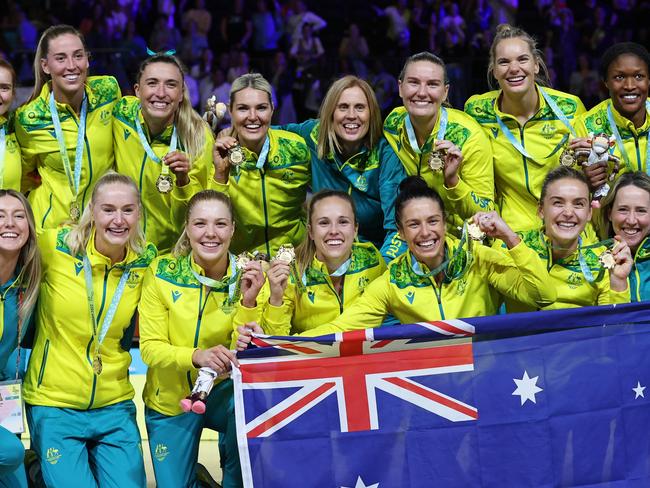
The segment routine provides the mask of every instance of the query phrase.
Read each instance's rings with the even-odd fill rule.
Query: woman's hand
[[[220,183],[224,184],[228,181],[231,165],[228,155],[228,149],[238,145],[237,139],[228,135],[226,135],[217,139],[213,147],[213,164],[215,168],[215,180]]]
[[[458,173],[463,160],[463,156],[461,150],[454,144],[450,141],[446,140],[440,140],[434,142],[434,150],[439,151],[445,151],[444,160],[444,183],[446,188],[452,188],[456,186],[459,181]]]
[[[517,245],[521,240],[517,234],[512,230],[498,214],[495,210],[488,212],[479,212],[473,216],[473,222],[478,225],[481,231],[485,233],[489,237],[499,239],[503,241],[507,245],[508,249],[511,249]]]
[[[610,270],[610,288],[615,291],[623,291],[627,290],[628,286],[627,280],[632,268],[633,260],[629,246],[620,236],[615,236],[616,243],[614,247],[611,251],[615,261],[614,268]]]
[[[236,356],[234,351],[231,351],[222,345],[218,345],[207,349],[196,349],[192,355],[192,363],[197,368],[204,367],[208,367],[212,369],[220,375],[228,372],[231,368],[231,361],[235,366],[239,366]]]
[[[188,184],[190,180],[188,175],[190,168],[190,162],[188,154],[180,151],[172,151],[164,156],[162,159],[162,163],[167,165],[176,178],[176,184],[178,187],[182,187]]]
[[[253,333],[260,334],[264,333],[263,329],[255,322],[249,322],[237,328],[238,333],[238,337],[236,345],[236,350],[239,351],[246,350],[251,341]]]
[[[264,275],[260,261],[250,260],[246,265],[243,271],[241,279],[241,283],[242,303],[245,308],[254,308],[257,304],[256,299],[265,281]]]
[[[269,281],[270,289],[270,294],[269,303],[274,306],[281,306],[283,302],[283,295],[287,285],[291,270],[290,265],[284,262],[275,259],[271,264],[269,269],[267,272],[267,277]]]

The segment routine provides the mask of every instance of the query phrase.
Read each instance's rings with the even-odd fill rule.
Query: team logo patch
[[[154,456],[157,461],[162,462],[169,455],[169,451],[167,447],[163,444],[160,443],[156,445],[154,452]]]
[[[75,274],[78,275],[80,275],[79,274],[83,268],[83,263],[81,262],[75,262],[74,264],[75,270]]]
[[[405,296],[409,302],[409,304],[413,304],[414,299],[415,295],[415,292],[413,291],[409,291]]]
[[[367,178],[363,174],[358,176],[355,186],[361,191],[367,191],[368,187],[368,185]]]
[[[126,284],[130,287],[128,288],[134,288],[138,286],[140,282],[141,275],[136,272],[132,271],[131,271],[128,276]]]
[[[359,294],[361,295],[364,293],[365,289],[370,282],[370,280],[366,277],[360,277],[358,281]]]
[[[457,286],[456,293],[457,295],[462,296],[464,293],[466,289],[467,285],[467,280],[464,278],[457,281]]]
[[[497,138],[499,131],[499,129],[495,127],[493,127],[492,129],[491,127],[492,134],[495,139]]]
[[[129,137],[131,134],[131,133],[128,129],[124,129],[124,140],[126,141]]]
[[[314,304],[315,297],[315,293],[311,290],[309,290],[307,294],[308,297],[312,304],[313,302]]]
[[[51,464],[53,465],[57,464],[58,460],[62,457],[58,449],[52,447],[47,449],[46,454],[46,461]]]
[[[286,183],[290,183],[294,178],[294,172],[290,170],[285,170],[282,176],[282,181]]]
[[[583,283],[583,279],[581,275],[577,273],[571,273],[567,279],[567,284],[568,284],[570,288],[574,289],[582,285]]]
[[[182,293],[176,290],[174,290],[171,292],[172,298],[174,303],[181,297]]]
[[[542,136],[547,139],[551,139],[555,134],[557,130],[557,129],[553,124],[547,123],[542,126],[541,132]]]

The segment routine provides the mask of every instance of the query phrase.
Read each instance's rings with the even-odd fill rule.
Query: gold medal
[[[484,240],[486,236],[485,232],[481,231],[480,227],[476,224],[474,223],[470,223],[467,227],[467,233],[470,238],[471,239],[475,241],[482,241]]]
[[[575,150],[567,148],[561,154],[559,161],[561,165],[567,167],[571,167],[575,165],[577,161],[577,155]]]
[[[236,266],[238,270],[243,270],[248,262],[249,262],[253,259],[253,255],[248,252],[245,251],[236,257]]]
[[[103,366],[101,356],[99,352],[97,352],[94,359],[93,360],[93,370],[96,375],[100,375],[103,369]]]
[[[79,206],[76,201],[72,201],[70,205],[69,214],[70,218],[73,222],[77,222],[80,218],[81,214]]]
[[[440,150],[436,150],[431,152],[428,163],[429,166],[433,172],[441,172],[444,168],[444,163],[445,151]]]
[[[268,270],[270,266],[269,262],[270,260],[268,255],[264,253],[256,251],[253,254],[255,260],[260,262],[262,269],[262,270],[265,274]]]
[[[604,251],[599,257],[599,261],[601,264],[605,269],[610,270],[614,268],[616,264],[616,262],[612,252],[609,250]]]
[[[242,149],[240,145],[236,145],[228,149],[228,156],[230,161],[232,165],[236,166],[240,166],[244,160],[244,154]]]
[[[288,244],[289,245],[281,245],[278,250],[274,259],[289,265],[294,262],[295,258],[295,251],[292,245]]]
[[[168,193],[172,190],[173,185],[171,176],[168,174],[160,174],[157,179],[156,184],[155,184],[158,191],[163,194]]]

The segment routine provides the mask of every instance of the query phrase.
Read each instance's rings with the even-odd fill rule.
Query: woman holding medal
[[[296,245],[302,241],[305,231],[303,206],[306,196],[307,187],[311,179],[309,165],[310,157],[309,150],[302,137],[287,131],[269,128],[273,111],[271,85],[260,74],[252,73],[238,77],[232,84],[230,94],[231,134],[219,137],[214,145],[213,158],[215,170],[212,186],[217,190],[230,195],[238,219],[245,224],[236,227],[233,242],[233,251],[237,253],[258,250],[270,256],[283,244]]]
[[[204,427],[220,431],[220,444],[226,452],[223,487],[239,487],[242,483],[236,442],[231,380],[217,379],[208,400],[205,416],[183,412],[178,402],[190,394],[200,368],[209,367],[221,376],[229,371],[231,362],[237,363],[235,355],[229,349],[236,326],[260,318],[262,306],[256,299],[265,280],[260,261],[253,260],[246,263],[228,252],[235,229],[232,205],[228,196],[213,190],[205,190],[190,198],[183,232],[172,253],[155,259],[146,274],[140,306],[140,344],[143,360],[148,366],[144,396],[149,443],[158,487],[198,487],[195,469],[201,432]],[[163,458],[156,455],[165,451]]]
[[[147,240],[155,244],[162,253],[171,249],[182,231],[182,222],[187,202],[192,195],[206,188],[212,175],[212,148],[214,141],[211,130],[203,120],[192,108],[184,78],[184,69],[180,61],[171,53],[154,53],[140,64],[136,80],[135,89],[136,97],[126,96],[119,101],[113,111],[113,125],[114,147],[117,171],[130,177],[137,182],[141,193],[144,209],[143,224]]]
[[[20,344],[38,296],[41,268],[40,256],[37,245],[34,218],[26,198],[15,189],[0,190],[0,382],[8,382],[1,388],[20,388],[20,378],[22,374],[22,352]],[[27,483],[23,463],[24,449],[19,437],[0,426],[0,488],[27,488]]]
[[[593,134],[605,134],[613,139],[610,160],[614,159],[616,167],[620,164],[620,173],[650,170],[650,145],[647,140],[650,129],[650,103],[647,99],[650,86],[650,54],[644,46],[631,42],[617,43],[606,50],[601,59],[601,67],[603,80],[609,91],[610,98],[600,103],[576,120],[576,132],[580,137],[574,141],[571,147],[577,151],[591,149]],[[611,170],[607,161],[583,167],[592,188],[600,188],[616,177],[616,172],[610,176]]]
[[[560,159],[571,137],[575,137],[572,121],[585,110],[583,104],[576,96],[548,88],[548,72],[540,52],[531,36],[521,29],[503,23],[498,28],[490,49],[490,56],[488,68],[488,84],[493,85],[495,79],[499,89],[470,97],[465,106],[465,111],[478,122],[491,142],[494,161],[494,179],[499,211],[504,220],[516,230],[537,229],[540,224],[537,211],[542,183],[548,172],[560,164]],[[575,160],[568,158],[565,164],[573,164]]]
[[[300,333],[335,319],[361,296],[368,285],[383,274],[386,269],[384,260],[375,246],[367,242],[355,242],[358,228],[353,197],[345,192],[336,190],[322,190],[314,195],[309,202],[307,231],[308,235],[296,250],[296,261],[288,263],[276,256],[267,272],[270,288],[270,294],[262,324],[267,333],[275,335],[288,335],[292,333]]]
[[[508,246],[507,255],[484,245],[474,245],[474,239],[482,239],[475,225],[464,224],[462,237],[459,239],[446,232],[446,214],[442,198],[421,177],[411,176],[401,183],[395,211],[400,235],[407,243],[409,250],[390,263],[386,272],[367,286],[363,294],[337,318],[327,323],[307,330],[300,335],[314,336],[348,330],[378,327],[389,312],[401,323],[409,323],[496,314],[499,306],[497,292],[523,301],[533,306],[544,307],[553,303],[556,297],[555,290],[547,286],[548,274],[532,250],[526,247],[519,238],[495,213],[483,214],[483,219],[495,223],[490,237],[502,239]],[[251,323],[239,329],[238,348],[244,348],[249,339]]]
[[[650,232],[650,177],[645,172],[637,171],[623,174],[617,181],[608,196],[603,199],[601,213],[604,223],[601,227],[604,232],[603,238],[612,237],[616,235],[620,236],[629,246],[634,259],[629,278],[631,301],[634,302],[650,300],[650,240],[648,236]]]
[[[0,189],[12,189],[20,191],[21,181],[21,152],[17,142],[14,130],[14,114],[10,110],[15,94],[16,73],[11,64],[4,59],[0,59]]]
[[[591,217],[590,195],[586,178],[582,172],[569,167],[557,167],[548,174],[542,186],[538,213],[543,222],[543,228],[518,233],[525,245],[533,250],[539,264],[548,270],[550,278],[546,285],[556,290],[557,299],[542,309],[553,309],[630,302],[630,293],[627,280],[633,263],[628,244],[619,234],[613,239],[596,243],[583,242],[582,234]],[[507,300],[507,312],[532,311],[537,307]]]
[[[395,245],[396,226],[394,219],[394,203],[399,184],[406,176],[403,166],[382,135],[381,113],[372,88],[362,79],[348,75],[332,83],[322,102],[318,119],[311,119],[299,124],[289,124],[282,127],[303,137],[311,152],[311,190],[315,192],[325,189],[336,189],[349,192],[356,205],[360,240],[370,241],[382,249],[382,253],[388,261],[397,256],[400,250],[399,245]]]
[[[445,106],[449,86],[445,64],[439,57],[427,52],[411,55],[406,61],[398,79],[400,95],[404,105],[393,110],[384,121],[384,136],[400,159],[408,175],[420,175],[442,198],[450,218],[450,223],[454,229],[477,212],[492,209],[494,197],[494,185],[491,148],[488,139],[478,124],[463,112]]]
[[[128,368],[131,362],[129,351],[134,324],[132,319],[140,297],[142,280],[146,269],[156,255],[155,247],[145,242],[140,222],[141,208],[137,187],[130,178],[111,171],[98,180],[78,224],[49,230],[38,237],[43,263],[43,276],[35,318],[35,341],[27,370],[24,391],[33,449],[39,458],[45,483],[49,486],[96,486],[145,487],[145,476],[139,434],[135,418],[134,391],[128,377]]]
[[[64,25],[57,25],[46,29],[39,42],[34,62],[35,86],[29,101],[18,110],[16,118],[16,136],[21,148],[23,160],[23,191],[30,191],[29,200],[34,211],[38,230],[53,228],[66,221],[78,221],[82,210],[86,206],[95,183],[114,163],[111,112],[121,94],[116,80],[112,77],[88,77],[89,57],[83,38],[75,28]]]

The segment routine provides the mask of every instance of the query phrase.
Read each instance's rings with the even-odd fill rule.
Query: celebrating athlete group
[[[383,121],[373,89],[364,79],[347,75],[333,82],[323,98],[318,119],[271,127],[274,108],[271,84],[258,73],[243,74],[232,83],[229,100],[211,100],[204,115],[192,110],[181,62],[170,52],[152,53],[140,63],[132,96],[123,96],[113,76],[89,76],[89,55],[80,32],[67,25],[50,26],[41,36],[34,61],[35,86],[28,102],[10,113],[17,77],[10,63],[0,60],[0,378],[23,392],[29,434],[46,487],[145,487],[146,479],[133,388],[129,379],[130,349],[137,328],[141,357],[148,368],[144,390],[145,419],[157,487],[196,487],[199,440],[204,427],[218,431],[224,487],[242,487],[230,374],[238,349],[247,348],[253,333],[306,336],[435,320],[650,300],[650,152],[649,53],[642,45],[627,42],[613,45],[602,55],[602,77],[610,97],[587,112],[579,97],[550,88],[546,67],[533,39],[520,28],[500,24],[491,47],[488,74],[495,90],[469,97],[462,112],[445,103],[450,87],[444,61],[428,51],[407,57],[397,79],[402,102]],[[27,487],[23,445],[16,434],[0,426],[0,486]],[[232,127],[212,132],[228,106]],[[155,445],[175,446],[162,456],[153,452]],[[27,366],[25,348],[32,348]]]

